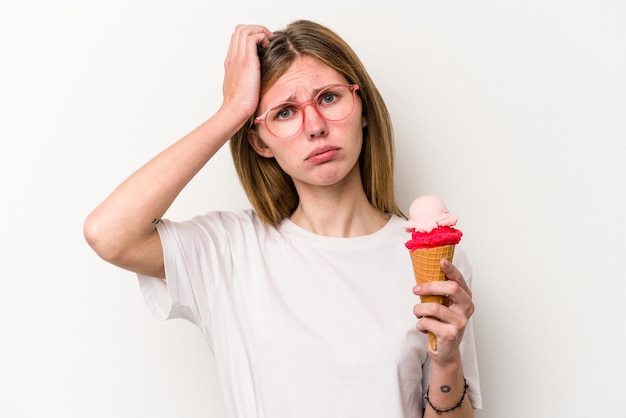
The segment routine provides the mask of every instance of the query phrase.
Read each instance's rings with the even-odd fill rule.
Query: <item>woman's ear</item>
[[[367,120],[364,115],[363,117],[362,115],[362,128],[365,128],[367,125]]]
[[[274,156],[272,152],[258,135],[257,131],[253,129],[249,129],[247,135],[247,139],[250,144],[255,151],[261,156],[267,158],[271,158]]]

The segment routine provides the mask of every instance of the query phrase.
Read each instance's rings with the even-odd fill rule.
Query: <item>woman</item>
[[[361,62],[348,45],[331,30],[309,21],[296,21],[274,34],[261,25],[239,25],[233,34],[225,63],[222,106],[211,118],[135,172],[89,215],[85,223],[85,239],[104,260],[137,273],[147,302],[160,318],[184,317],[200,327],[213,351],[231,417],[418,417],[444,413],[450,417],[471,417],[480,400],[472,331],[466,327],[474,308],[465,278],[472,271],[461,250],[452,264],[442,261],[442,267],[450,281],[409,288],[414,282],[408,254],[403,245],[406,238],[393,191],[393,136],[387,108]],[[180,223],[160,219],[182,189],[229,139],[237,172],[254,208],[236,213],[214,212]],[[446,306],[419,302],[418,294],[448,295]],[[431,331],[439,338],[437,352],[430,350],[425,333]]]

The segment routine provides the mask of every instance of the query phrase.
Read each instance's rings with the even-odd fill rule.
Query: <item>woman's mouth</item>
[[[315,164],[319,164],[327,162],[333,159],[339,152],[339,148],[331,146],[321,147],[316,149],[312,152],[306,157],[306,161]]]

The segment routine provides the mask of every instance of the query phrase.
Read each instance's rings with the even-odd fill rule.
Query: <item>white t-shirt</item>
[[[214,353],[229,416],[250,418],[342,418],[421,417],[428,373],[427,336],[416,331],[416,318],[411,310],[420,299],[411,292],[415,282],[409,255],[404,243],[409,238],[396,215],[380,230],[370,235],[351,238],[334,238],[316,235],[285,219],[277,228],[264,226],[252,210],[237,212],[215,212],[180,223],[164,221],[157,226],[163,247],[167,282],[139,275],[141,288],[148,305],[159,318],[186,318],[201,329]],[[468,394],[475,408],[482,407],[471,320],[461,346],[464,372],[469,385]],[[453,262],[468,281],[471,276],[471,268],[463,251],[458,246]]]

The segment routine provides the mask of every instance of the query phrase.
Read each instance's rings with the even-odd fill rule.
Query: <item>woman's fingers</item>
[[[459,348],[469,317],[456,311],[449,307],[436,303],[421,303],[414,306],[414,313],[418,319],[416,326],[417,330],[423,333],[431,332],[437,338],[437,347],[435,352],[429,344],[429,351],[430,355],[436,357],[438,361],[443,361],[454,357],[458,352]]]
[[[474,310],[472,299],[472,293],[462,275],[453,264],[442,258],[441,266],[448,280],[442,281],[425,282],[413,288],[414,293],[419,296],[432,295],[445,296],[445,305],[456,312],[469,318],[472,314]]]
[[[259,25],[238,25],[232,35],[227,55],[224,62],[225,73],[223,86],[224,106],[232,110],[232,114],[240,115],[243,120],[248,119],[254,112],[258,106],[260,87],[260,63],[257,51],[257,45],[267,45],[272,34],[266,27]]]
[[[431,318],[439,322],[452,325],[454,328],[462,329],[466,326],[470,316],[465,314],[465,312],[460,312],[444,305],[436,303],[421,303],[414,306],[414,314],[418,319],[427,318]]]
[[[467,284],[463,276],[460,272],[451,262],[446,259],[440,259],[440,266],[442,270],[445,274],[448,280],[458,283],[461,287],[471,298],[472,294],[471,290]]]
[[[446,281],[444,282],[434,282],[424,283],[419,286],[414,286],[414,293],[419,296],[430,295],[436,295],[445,297],[444,305],[438,305],[453,311],[468,318],[473,314],[474,306],[470,295],[459,283],[452,281]],[[430,306],[430,308],[435,309],[439,312],[438,306]],[[419,305],[432,305],[427,303]],[[429,309],[427,307],[423,309]]]
[[[414,287],[413,292],[419,296],[431,295],[444,296],[445,300],[444,304],[432,303],[421,303],[414,306],[414,313],[419,320],[416,326],[417,330],[424,333],[431,332],[437,337],[437,355],[444,357],[451,355],[457,351],[468,321],[474,311],[474,305],[472,301],[472,294],[462,274],[448,261],[442,258],[441,267],[449,280],[443,281],[426,282]]]
[[[271,31],[265,27],[260,25],[238,25],[232,35],[227,56],[226,64],[232,63],[245,58],[248,54],[252,54],[256,55],[256,45],[268,46],[269,42],[269,38],[273,35]]]

